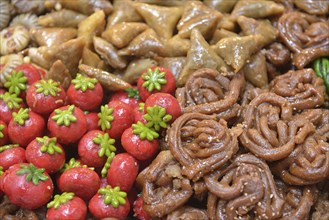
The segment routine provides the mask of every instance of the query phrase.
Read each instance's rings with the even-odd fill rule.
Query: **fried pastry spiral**
[[[322,79],[316,76],[315,72],[311,69],[302,69],[304,70],[290,71],[277,77],[270,83],[270,91],[275,93],[286,98],[292,105],[294,110],[298,110],[309,109],[317,107],[324,103],[325,95],[325,87],[323,83]]]
[[[196,71],[189,77],[185,86],[176,90],[176,97],[179,102],[183,113],[196,112],[206,114],[219,114],[224,112],[228,115],[233,112],[235,112],[235,115],[238,114],[237,107],[236,103],[244,87],[245,81],[243,75],[239,73],[231,75],[231,73],[221,73],[215,70],[207,68],[203,68]]]
[[[227,219],[276,219],[282,215],[282,208],[284,204],[284,201],[278,193],[270,170],[267,164],[253,155],[249,154],[242,154],[234,159],[230,165],[225,168],[219,169],[204,177],[208,189],[211,193],[208,196],[207,206],[210,219],[222,220]]]
[[[289,184],[298,185],[308,185],[317,183],[329,177],[329,143],[324,141],[324,140],[316,135],[314,135],[307,138],[304,143],[297,146],[296,148],[288,157],[273,164],[271,168],[273,173],[279,176],[285,182]]]
[[[142,197],[144,202],[143,209],[148,212],[151,217],[158,217],[160,218],[170,213],[185,204],[192,195],[193,194],[193,190],[189,180],[181,175],[181,167],[179,163],[175,160],[170,151],[161,151],[158,155],[154,161],[152,161],[151,165],[142,171],[138,176],[137,181],[142,187]]]
[[[281,16],[278,23],[278,27],[281,40],[283,41],[290,50],[294,52],[293,60],[293,64],[299,69],[303,68],[309,63],[316,58],[329,55],[329,26],[328,22],[318,17],[310,15],[305,13],[299,12],[293,11],[295,12],[288,12]]]
[[[287,157],[295,147],[296,143],[301,143],[308,135],[314,131],[314,127],[310,122],[308,123],[300,121],[292,121],[292,108],[289,102],[284,98],[271,92],[266,92],[260,94],[251,101],[244,112],[244,129],[239,138],[243,146],[259,157],[268,161],[274,161]]]
[[[176,160],[183,166],[182,170],[182,174],[186,176],[191,180],[196,181],[202,177],[205,174],[225,164],[238,150],[238,146],[237,135],[227,128],[226,121],[222,120],[216,121],[214,117],[198,113],[185,113],[174,122],[168,132],[168,140],[169,148]]]

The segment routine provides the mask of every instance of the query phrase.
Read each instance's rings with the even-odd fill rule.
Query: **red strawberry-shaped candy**
[[[139,195],[133,204],[133,208],[134,216],[135,217],[139,220],[150,220],[152,219],[150,215],[143,209],[143,200],[141,196]]]
[[[11,166],[15,164],[26,162],[25,153],[25,149],[21,147],[17,144],[8,144],[10,145],[5,145],[0,147],[0,165],[3,169],[4,171],[8,169]]]
[[[88,208],[92,215],[98,219],[107,218],[107,217],[112,218],[116,218],[120,220],[124,220],[128,216],[130,209],[130,204],[128,199],[127,198],[127,193],[122,191],[121,192],[119,187],[115,187],[113,188],[109,185],[104,188],[100,188],[98,191],[89,202]]]
[[[57,141],[60,143],[65,144],[73,143],[79,140],[87,130],[87,124],[85,116],[81,109],[73,105],[67,105],[69,106],[64,106],[54,110],[50,115],[48,119],[48,123],[47,126],[51,137],[57,137]]]
[[[39,169],[32,164],[22,163],[20,164],[16,164],[10,167],[3,175],[1,182],[1,188],[8,197],[11,203],[26,209],[36,209],[46,204],[51,198],[54,190],[53,183],[49,175],[45,171],[45,169]]]
[[[80,139],[78,146],[78,153],[82,162],[88,166],[93,167],[102,167],[105,163],[107,159],[111,154],[111,153],[116,151],[116,149],[114,145],[115,141],[114,139],[110,138],[108,134],[103,132],[104,131],[97,130],[93,130],[88,132]]]
[[[0,146],[5,145],[7,143],[8,139],[9,139],[8,134],[7,124],[4,122],[0,120]]]
[[[77,74],[76,78],[71,81],[71,85],[69,87],[67,91],[68,101],[83,110],[87,110],[90,111],[95,109],[98,108],[102,101],[103,97],[103,90],[101,85],[98,81],[97,79],[83,76],[81,74]]]
[[[15,70],[17,72],[23,72],[25,77],[27,77],[27,85],[31,85],[35,82],[39,80],[41,80],[40,69],[34,66],[33,65],[28,63],[24,63],[16,67]]]
[[[154,94],[153,94],[149,97],[146,99],[144,107],[146,113],[148,107],[152,107],[156,105],[162,107],[166,110],[166,113],[172,116],[172,119],[168,122],[171,123],[182,114],[180,106],[176,98],[173,96],[167,93],[156,93]]]
[[[81,198],[86,201],[92,198],[97,192],[100,186],[100,179],[97,173],[91,169],[86,167],[75,167],[67,170],[63,172],[60,176],[58,180],[58,185],[59,189],[63,192],[72,192],[74,193]]]
[[[139,166],[138,162],[134,157],[127,153],[122,153],[115,155],[110,165],[110,167],[107,173],[107,183],[113,187],[119,186],[122,191],[129,192],[133,185],[137,176],[139,170]]]
[[[139,94],[138,88],[134,87],[133,88],[129,88],[124,90],[125,91],[120,91],[113,94],[110,99],[110,103],[112,101],[120,101],[125,103],[129,105],[133,108],[137,107],[138,105],[141,101]]]
[[[26,108],[21,108],[18,112],[14,112],[13,114],[13,118],[11,120],[8,125],[8,131],[9,137],[12,143],[16,143],[23,147],[26,147],[31,141],[37,137],[42,136],[45,130],[45,121],[42,116],[41,116]]]
[[[121,136],[125,129],[129,128],[133,122],[133,109],[127,104],[120,101],[113,101],[108,103],[108,105],[101,106],[101,110],[99,114],[98,113],[99,121],[99,125],[103,131],[107,132],[110,136],[111,137],[115,139],[120,139]]]
[[[8,92],[6,92],[1,94],[0,95],[0,120],[8,124],[12,118],[12,113],[14,112],[18,112],[19,109],[25,107],[25,105],[22,99],[15,94],[12,94]]]
[[[62,146],[58,143],[57,144],[57,139],[55,137],[51,138],[47,137],[49,136],[46,136],[42,137],[38,137],[31,142],[27,147],[25,152],[26,160],[30,163],[34,164],[36,167],[45,168],[45,169],[48,174],[52,174],[57,172],[58,171],[64,166],[65,162],[65,152]]]
[[[46,115],[50,114],[53,110],[62,106],[65,104],[66,96],[66,94],[59,82],[56,82],[51,79],[47,80],[41,80],[36,82],[29,87],[27,91],[26,100],[27,104],[33,111],[42,115]]]
[[[99,121],[98,114],[99,113],[93,112],[84,111],[85,117],[86,115],[87,127],[87,131],[95,130],[99,130],[100,129],[98,125],[98,119]]]
[[[153,66],[155,67],[149,68],[140,76],[138,80],[137,85],[139,92],[140,97],[145,101],[151,94],[154,94],[159,92],[173,94],[176,88],[176,84],[175,79],[173,75],[170,70],[162,67],[157,66]]]
[[[144,108],[144,104],[146,103],[139,103],[139,106],[134,108],[133,111],[134,119],[134,123],[137,123],[139,121],[145,124],[148,122],[143,118],[145,117],[143,117],[145,113]]]
[[[150,158],[158,151],[159,145],[159,139],[158,141],[159,134],[155,131],[147,127],[143,123],[139,122],[137,124],[133,124],[130,128],[126,129],[122,135],[121,140],[122,145],[125,150],[131,155],[137,159],[140,160],[146,160]]]
[[[87,213],[87,207],[84,201],[73,193],[71,192],[63,192],[63,193],[59,195],[55,195],[53,201],[49,202],[47,205],[48,211],[47,209],[46,218],[48,220],[73,220],[71,219],[78,220],[85,220]]]

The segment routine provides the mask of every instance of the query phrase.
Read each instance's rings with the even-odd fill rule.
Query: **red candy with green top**
[[[10,145],[6,145],[0,146],[0,165],[3,169],[4,171],[8,169],[11,166],[15,164],[22,163],[26,162],[25,153],[25,149],[21,147],[17,144],[8,144]]]
[[[7,143],[8,139],[9,139],[8,134],[7,124],[4,122],[0,120],[0,146],[5,145]]]

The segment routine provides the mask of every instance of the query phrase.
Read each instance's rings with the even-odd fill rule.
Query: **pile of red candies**
[[[15,69],[6,79],[5,88],[0,90],[0,196],[6,195],[12,204],[31,210],[47,206],[46,219],[85,219],[88,212],[96,218],[114,217],[120,219],[124,219],[133,212],[138,217],[145,219],[149,218],[142,208],[141,198],[137,196],[138,191],[134,185],[138,173],[149,164],[159,151],[160,138],[165,134],[167,128],[181,113],[181,109],[173,94],[175,90],[175,79],[170,71],[162,67],[156,66],[146,70],[139,78],[137,85],[126,90],[109,94],[96,79],[77,74],[66,91],[57,81],[43,79],[43,71],[30,64],[23,64]]]

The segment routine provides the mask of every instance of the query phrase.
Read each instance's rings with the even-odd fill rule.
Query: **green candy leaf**
[[[3,131],[5,127],[3,124],[0,124],[0,138],[3,138],[4,136]]]
[[[112,152],[116,152],[116,148],[113,144],[115,143],[115,139],[110,138],[108,134],[109,133],[101,134],[100,133],[96,136],[98,137],[93,138],[93,142],[96,144],[98,144],[100,148],[98,152],[98,156],[101,157],[105,156],[108,157],[110,156]]]
[[[77,119],[73,114],[75,107],[74,105],[70,105],[68,108],[63,110],[59,109],[54,110],[55,115],[52,118],[52,120],[56,121],[57,125],[63,125],[67,127],[73,122],[76,122],[77,120]]]
[[[109,108],[108,105],[103,105],[102,107],[101,105],[101,110],[98,114],[99,121],[98,122],[98,126],[100,126],[102,131],[106,131],[106,130],[111,128],[111,123],[114,119],[114,116],[113,118],[112,114],[114,110],[113,108]]]
[[[3,169],[3,168],[4,167],[0,166],[0,176],[2,176],[4,172]]]
[[[16,123],[23,126],[24,125],[26,120],[29,119],[29,109],[27,108],[20,108],[18,112],[14,112],[12,113],[13,119]]]
[[[152,107],[147,107],[147,113],[143,116],[146,121],[147,121],[146,126],[150,128],[154,128],[157,132],[158,131],[162,128],[166,128],[168,127],[167,122],[169,122],[172,118],[173,117],[169,114],[166,114],[166,109],[160,106],[156,105]]]
[[[45,181],[49,179],[45,174],[44,176],[43,172],[46,170],[43,168],[41,168],[39,169],[32,164],[27,165],[23,164],[20,165],[21,169],[16,172],[17,175],[22,175],[26,174],[26,181],[28,182],[33,181],[31,182],[35,185],[38,185],[39,183],[39,181]]]
[[[167,82],[166,78],[165,80],[166,73],[164,72],[160,72],[160,70],[159,68],[155,68],[153,71],[151,68],[148,68],[146,73],[142,75],[142,80],[143,78],[144,82],[142,85],[142,87],[147,88],[148,91],[151,92],[155,89],[159,91],[161,90],[161,86],[166,84]]]
[[[8,92],[7,92],[3,94],[0,94],[0,99],[4,101],[10,110],[14,109],[15,107],[16,109],[20,108],[20,103],[23,101],[22,98],[17,97],[17,94],[14,93],[12,94]]]
[[[152,141],[154,139],[159,137],[159,134],[155,131],[148,127],[144,124],[142,122],[138,121],[137,124],[132,124],[133,132],[134,134],[139,135],[139,136],[142,140],[146,139],[150,141]]]
[[[19,147],[19,145],[17,144],[9,144],[7,145],[1,146],[0,149],[0,153],[4,152],[5,150],[12,149],[12,148]]]
[[[21,91],[25,91],[27,87],[26,85],[27,83],[28,78],[24,75],[23,71],[15,71],[15,70],[9,75],[5,76],[6,83],[5,81],[4,87],[5,87],[8,89],[9,93],[19,95]]]
[[[143,112],[144,110],[145,103],[141,102],[143,103],[139,103],[138,106],[138,111]]]
[[[81,90],[83,92],[87,91],[89,89],[93,89],[97,83],[99,81],[95,78],[93,78],[82,76],[82,75],[78,73],[76,76],[76,78],[71,81],[71,82],[76,90]]]
[[[323,79],[327,92],[328,95],[329,93],[329,58],[325,57],[321,57],[321,58],[316,59],[313,64],[313,68],[317,76]]]
[[[112,152],[111,151],[110,156],[108,156],[106,163],[105,162],[103,169],[102,167],[101,173],[102,177],[106,177],[107,175],[108,170],[113,159],[115,155],[115,154],[116,153]]]
[[[138,88],[128,88],[124,90],[124,91],[128,93],[128,97],[130,98],[134,98],[138,100],[140,99]]]
[[[45,137],[37,137],[36,140],[37,142],[42,144],[41,148],[40,146],[40,151],[43,153],[47,153],[51,155],[53,155],[55,152],[59,154],[63,153],[62,149],[57,145],[57,139],[56,137],[50,138],[47,136],[43,136]]]
[[[52,201],[47,204],[47,208],[52,208],[52,207],[56,209],[58,209],[62,204],[66,204],[69,201],[73,199],[75,194],[72,192],[63,192],[63,193],[59,195],[60,194],[55,195],[53,201]]]
[[[117,186],[117,187],[112,188],[112,187],[108,185],[104,188],[100,188],[98,191],[99,194],[104,195],[104,203],[107,205],[111,205],[116,208],[120,206],[118,205],[122,205],[126,204],[126,200],[127,194],[126,192],[120,191],[120,187]]]
[[[55,94],[61,92],[60,83],[55,81],[51,79],[47,80],[41,80],[33,86],[36,88],[36,92],[38,93],[42,93],[46,96],[50,95],[54,97],[57,95]]]

